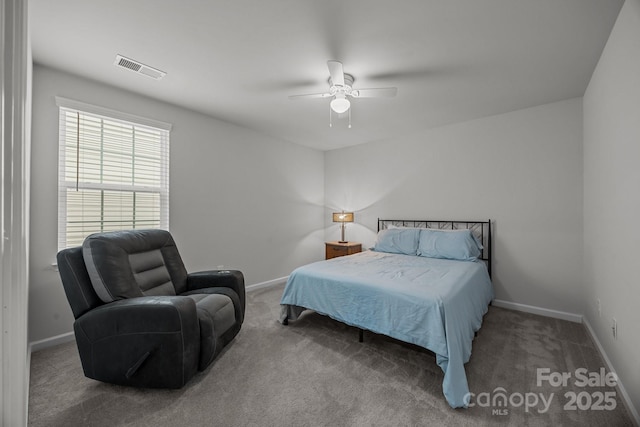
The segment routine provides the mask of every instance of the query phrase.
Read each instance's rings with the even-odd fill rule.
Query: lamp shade
[[[340,212],[338,213],[333,213],[333,222],[341,222],[339,223],[353,222],[354,220],[354,213],[352,212]]]

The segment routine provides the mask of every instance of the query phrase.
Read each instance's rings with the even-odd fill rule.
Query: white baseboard
[[[30,352],[33,352],[44,349],[75,340],[75,336],[73,331],[66,333],[49,338],[29,343]]]
[[[283,277],[275,279],[247,286],[246,288],[246,292],[256,291],[255,290],[283,284],[288,280],[288,276]]]
[[[611,363],[611,362],[593,329],[587,319],[583,318],[583,323],[586,327],[591,337],[595,343],[610,372],[616,373],[617,379],[617,386],[621,394],[626,407],[629,411],[634,419],[637,426],[640,426],[640,415],[638,411],[635,407],[622,382],[622,379],[617,374]]]
[[[583,323],[583,316],[578,314],[570,313],[523,304],[494,299],[492,304],[494,306],[518,311],[525,312],[558,319],[565,320],[577,323]]]

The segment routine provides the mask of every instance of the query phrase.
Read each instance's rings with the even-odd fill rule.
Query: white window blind
[[[56,97],[60,109],[59,124],[59,184],[58,249],[81,245],[90,233],[130,229],[155,228],[168,229],[169,219],[169,137],[170,125]]]

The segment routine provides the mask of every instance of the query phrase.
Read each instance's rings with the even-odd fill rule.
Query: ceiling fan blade
[[[292,95],[288,97],[291,100],[303,99],[324,98],[332,96],[331,93],[317,93],[313,94]]]
[[[331,60],[327,62],[332,82],[333,85],[340,86],[344,86],[344,74],[342,62]]]
[[[363,98],[386,97],[395,97],[397,93],[397,87],[388,87],[386,88],[376,88],[360,89],[352,91],[352,96],[356,98]]]

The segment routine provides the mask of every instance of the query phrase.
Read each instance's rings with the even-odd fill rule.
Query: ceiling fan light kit
[[[332,97],[330,104],[330,109],[329,126],[332,127],[331,111],[341,114],[349,111],[349,123],[348,127],[351,128],[351,103],[348,97],[356,98],[361,97],[394,97],[397,93],[397,88],[393,87],[385,88],[378,88],[355,90],[353,87],[354,77],[349,74],[345,74],[343,70],[343,66],[341,62],[332,60],[327,62],[330,75],[329,81],[329,92],[304,95],[289,96],[290,100],[305,98],[321,98]]]
[[[345,113],[350,107],[350,101],[346,98],[344,94],[336,94],[336,97],[330,102],[330,106],[333,111],[339,114]]]

